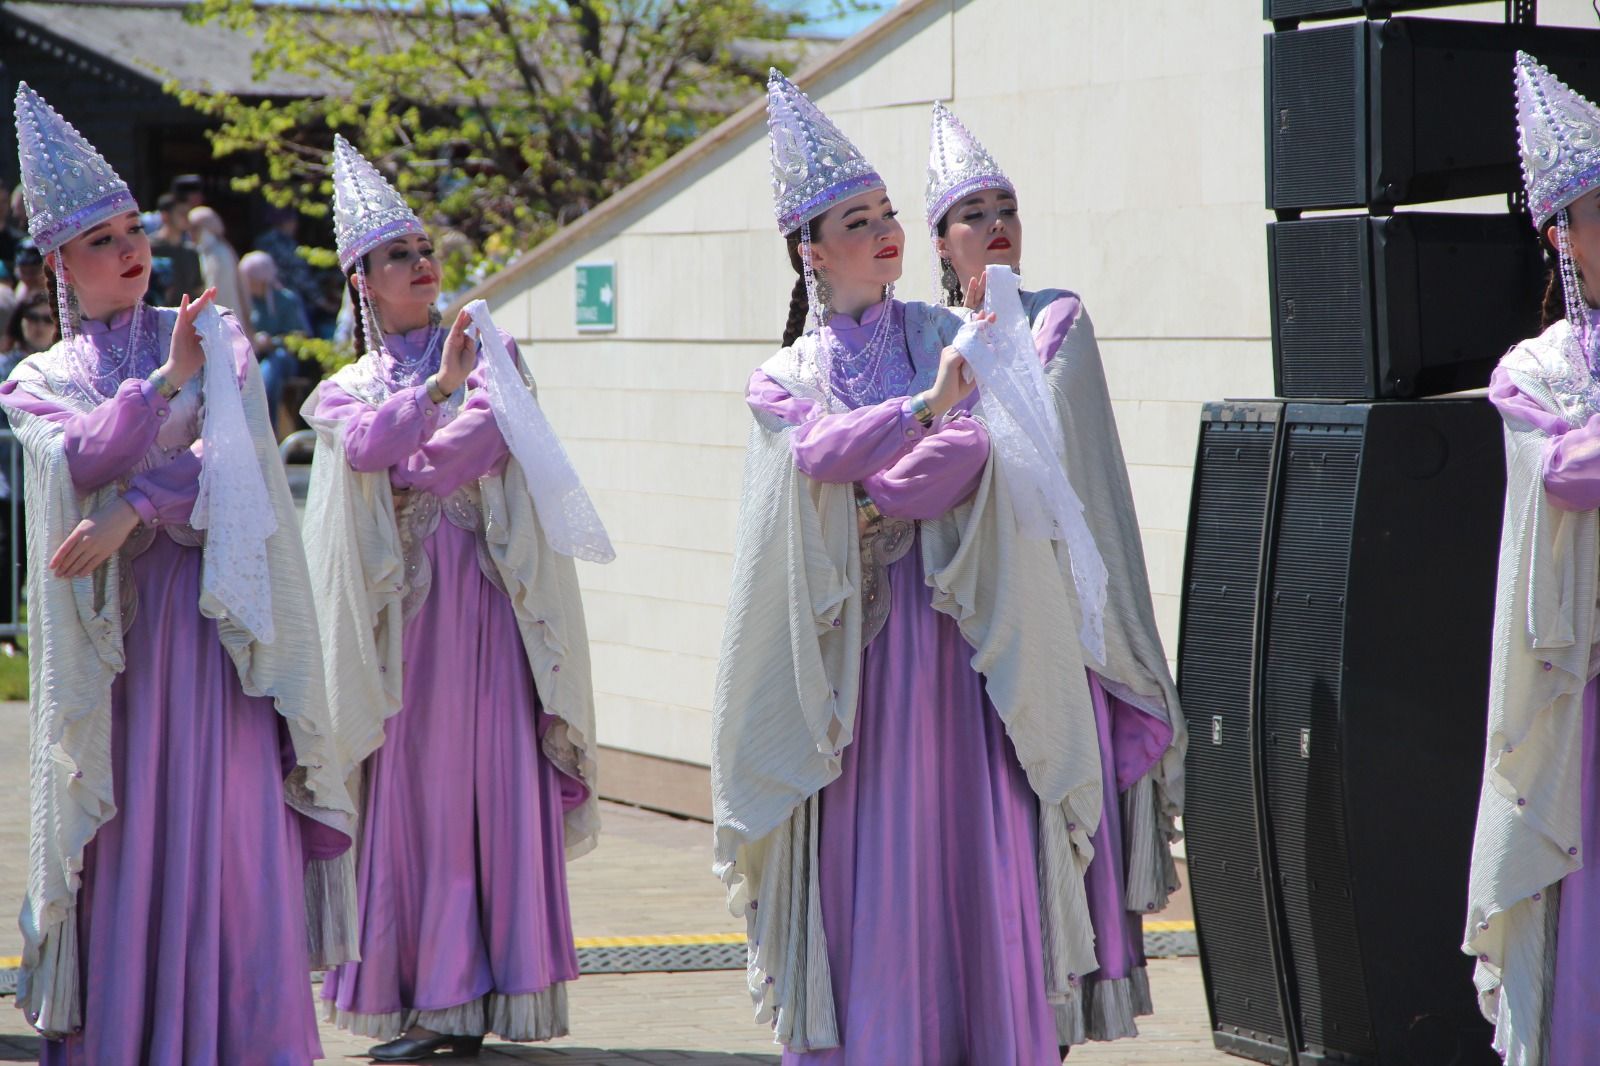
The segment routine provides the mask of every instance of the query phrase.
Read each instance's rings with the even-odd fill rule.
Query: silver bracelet
[[[180,391],[179,387],[173,385],[161,370],[157,369],[148,376],[147,380],[163,399],[170,399]]]
[[[910,397],[910,409],[912,414],[924,428],[931,428],[935,419],[934,411],[924,398],[921,392]]]

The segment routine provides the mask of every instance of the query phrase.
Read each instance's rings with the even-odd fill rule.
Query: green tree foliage
[[[756,0],[377,0],[317,8],[236,0],[201,0],[188,13],[194,20],[217,21],[258,38],[254,77],[299,77],[338,89],[330,95],[268,100],[168,87],[182,102],[220,121],[211,138],[216,156],[258,152],[265,166],[234,186],[314,216],[327,212],[331,190],[327,160],[334,131],[342,132],[391,175],[433,230],[445,263],[447,289],[485,275],[656,166],[761,89],[769,64],[788,69],[802,53],[792,33],[822,15],[882,6],[882,0],[829,0],[824,4]]]

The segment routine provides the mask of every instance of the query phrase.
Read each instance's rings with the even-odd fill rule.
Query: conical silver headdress
[[[49,254],[89,228],[138,208],[128,187],[94,147],[26,83],[19,84],[15,99],[15,119],[22,187],[27,208],[29,233],[42,252]]]
[[[875,169],[831,120],[787,78],[774,68],[769,71],[767,103],[775,213],[780,232],[788,235],[838,202],[885,184]]]
[[[1520,149],[1525,187],[1533,223],[1541,229],[1550,222],[1553,215],[1586,192],[1600,186],[1600,109],[1564,84],[1532,56],[1519,50],[1516,59],[1516,90]]]
[[[334,217],[336,248],[341,268],[347,272],[362,256],[386,241],[408,234],[425,235],[425,229],[402,195],[342,135],[336,135],[333,155]]]
[[[1596,331],[1591,328],[1588,305],[1572,251],[1567,208],[1585,194],[1600,187],[1600,109],[1564,84],[1532,56],[1519,50],[1516,57],[1515,74],[1520,154],[1530,215],[1535,227],[1541,231],[1554,221],[1557,229],[1556,247],[1567,320],[1588,364],[1596,366]],[[1600,279],[1589,279],[1592,288]]]
[[[1015,188],[991,155],[950,110],[939,102],[934,102],[930,136],[930,153],[925,201],[926,220],[931,232],[955,203],[974,192],[990,189],[1002,189],[1015,195]]]

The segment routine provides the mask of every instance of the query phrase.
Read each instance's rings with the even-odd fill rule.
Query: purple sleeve
[[[154,527],[164,525],[189,523],[197,493],[202,464],[200,455],[201,445],[198,440],[192,447],[161,466],[134,477],[124,497],[137,511],[143,524]]]
[[[0,384],[0,403],[63,425],[65,457],[76,488],[83,493],[93,492],[125,475],[148,451],[171,407],[145,379],[129,379],[124,381],[112,397],[89,412],[75,412],[26,391],[15,378]]]
[[[474,393],[454,419],[439,429],[391,471],[391,482],[396,488],[425,490],[439,496],[447,496],[462,485],[483,476],[504,464],[509,452],[489,404],[486,390],[480,389]]]
[[[1041,364],[1047,364],[1053,359],[1078,316],[1081,309],[1081,303],[1077,296],[1070,294],[1063,294],[1046,307],[1033,324],[1032,330],[1036,348]]]
[[[1571,428],[1565,419],[1548,411],[1520,390],[1503,369],[1497,367],[1491,376],[1489,398],[1503,416],[1524,421],[1547,436],[1543,464],[1543,482],[1551,503],[1562,510],[1579,511],[1600,508],[1600,415],[1592,416],[1583,427]]]
[[[911,413],[909,399],[897,398],[838,414],[820,414],[815,402],[793,396],[762,370],[754,372],[747,387],[747,402],[753,410],[771,414],[797,426],[791,437],[791,447],[797,468],[812,479],[826,483],[850,483],[863,480],[896,462],[929,433]]]
[[[344,421],[346,425],[344,440],[347,460],[356,472],[377,472],[396,466],[411,456],[432,433],[438,423],[439,407],[429,397],[424,384],[396,392],[375,409],[330,382],[322,389],[317,408],[318,417]]]
[[[928,520],[940,517],[975,491],[981,479],[989,451],[989,437],[982,423],[971,417],[960,417],[951,420],[916,444],[905,456],[886,469],[863,479],[862,485],[884,515],[911,520]]]

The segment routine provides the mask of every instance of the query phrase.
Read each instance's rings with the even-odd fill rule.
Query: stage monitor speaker
[[[1383,18],[1399,11],[1463,5],[1463,0],[1395,0],[1391,2],[1365,2],[1361,0],[1264,0],[1264,17],[1279,25],[1305,19],[1326,19],[1348,17]],[[1475,0],[1464,0],[1468,5]]]
[[[1179,684],[1191,733],[1186,813],[1190,878],[1216,1044],[1263,1062],[1438,1066],[1490,1066],[1497,1061],[1476,1002],[1471,960],[1459,951],[1487,710],[1487,679],[1504,468],[1499,415],[1482,399],[1355,404],[1212,404],[1204,410],[1196,468],[1179,649]],[[1281,1012],[1281,1031],[1240,1031],[1241,1007],[1249,1003],[1260,1026]],[[1271,951],[1271,970],[1244,956],[1237,945]]]
[[[1264,819],[1253,718],[1262,550],[1276,470],[1282,404],[1245,405],[1212,404],[1205,407],[1193,483],[1178,662],[1181,702],[1191,733],[1186,762],[1186,854],[1214,1039],[1217,1047],[1266,1063],[1291,1064],[1288,995],[1281,966],[1272,888],[1266,873]]]
[[[1537,333],[1545,270],[1536,234],[1521,216],[1408,212],[1386,216],[1323,216],[1268,224],[1269,279],[1273,305],[1272,326],[1274,385],[1278,396],[1302,399],[1367,399],[1423,396],[1485,386],[1496,361],[1518,340]]]
[[[1536,55],[1575,90],[1600,99],[1600,31],[1415,18],[1323,25],[1266,36],[1266,85],[1267,207],[1281,211],[1388,206],[1515,192],[1521,188],[1512,86],[1514,54],[1520,47]]]

